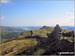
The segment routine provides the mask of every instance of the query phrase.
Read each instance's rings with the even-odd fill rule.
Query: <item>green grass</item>
[[[62,32],[66,33],[67,32],[71,32],[69,30],[63,29],[62,28]]]
[[[67,37],[67,39],[72,40],[73,40],[74,37]],[[64,39],[66,37],[62,36],[61,39]]]
[[[0,43],[5,42],[5,41],[13,39],[17,37],[20,33],[21,32],[17,32],[9,31],[0,31],[0,36],[1,34],[0,40],[1,42]]]
[[[24,37],[29,36],[31,36],[31,32],[29,31],[24,31],[22,35],[17,35],[17,38],[14,40],[4,43],[3,43],[0,45],[1,49],[0,53],[1,52],[0,54],[7,55],[7,56],[14,55],[20,53],[25,50],[32,46],[35,46],[37,44],[37,40],[35,38],[33,39],[29,38],[31,39],[27,39]],[[47,37],[47,35],[45,34],[50,33],[54,30],[53,29],[52,27],[45,27],[40,29],[34,30],[32,30],[33,34],[33,36],[39,35],[39,36],[43,37]],[[3,42],[7,40],[9,40],[13,38],[15,38],[15,36],[17,32],[16,33],[11,31],[3,31],[2,30],[1,35],[3,35],[1,41]],[[45,50],[43,49],[39,49],[32,54],[34,55],[39,55],[45,52]],[[62,32],[68,32],[68,30],[63,29]],[[68,39],[72,40],[74,38],[72,37],[68,37]],[[50,40],[54,40],[54,38],[50,37]],[[13,49],[16,48],[16,49],[14,52]],[[63,37],[64,36],[60,37],[63,38]],[[5,53],[6,51],[7,53]],[[7,52],[7,51],[8,51],[9,52]]]
[[[46,51],[43,49],[39,49],[32,54],[33,55],[39,55],[44,53]]]
[[[42,37],[47,37],[47,33],[51,33],[53,30],[53,28],[47,27],[46,28],[42,28],[37,30],[32,30],[34,36],[37,35],[41,36]]]
[[[73,37],[66,37],[70,40],[73,40]]]

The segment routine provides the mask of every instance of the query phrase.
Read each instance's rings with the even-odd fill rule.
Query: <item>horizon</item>
[[[25,26],[23,27],[28,26],[42,26],[46,25],[47,26],[56,26],[54,25],[59,24],[59,26],[74,26],[74,1],[19,1],[9,0],[11,1],[8,0],[4,1],[2,0],[1,3],[1,25],[4,26]]]
[[[48,25],[44,25],[42,26],[2,26],[5,27],[40,27],[47,26]],[[64,27],[73,27],[75,26],[69,26],[65,25]],[[49,26],[49,24],[48,27],[55,27],[57,25],[53,26]],[[58,25],[61,27],[63,27],[63,26]]]

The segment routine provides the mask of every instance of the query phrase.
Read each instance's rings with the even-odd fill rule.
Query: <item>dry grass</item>
[[[31,46],[33,46],[37,44],[37,43],[36,39],[24,39],[22,40],[15,40],[8,42],[4,43],[0,45],[1,49],[0,53],[3,55],[8,54],[6,55],[10,55],[11,53],[11,55],[19,53]],[[15,50],[15,51],[12,50],[16,49]]]

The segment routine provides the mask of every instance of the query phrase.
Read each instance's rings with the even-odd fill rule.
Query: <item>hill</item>
[[[48,45],[49,43],[46,43],[46,42],[48,42],[47,40],[48,40],[48,38],[49,36],[47,36],[47,33],[50,34],[53,32],[54,28],[51,27],[48,27],[48,26],[43,26],[42,28],[36,30],[25,30],[25,31],[23,31],[21,34],[18,35],[17,38],[15,38],[13,40],[9,40],[1,44],[0,46],[1,48],[0,54],[2,54],[2,55],[10,56],[10,55],[17,55],[17,54],[20,54],[21,55],[21,54],[24,54],[24,52],[25,50],[31,50],[31,51],[27,51],[27,53],[30,52],[32,53],[32,55],[36,55],[37,54],[38,55],[39,54],[40,55],[40,54],[43,54],[44,52],[46,52],[46,49],[42,49],[41,47],[45,47],[44,45]],[[52,42],[56,40],[53,38],[53,36],[49,38],[50,39],[49,42],[51,43],[52,40]],[[38,40],[35,38],[34,37],[36,37],[37,36],[37,37],[41,37],[41,39]],[[68,32],[68,30],[65,30],[64,29],[62,30],[63,32]],[[34,46],[35,48],[40,48],[36,50],[36,49],[34,49]],[[41,46],[39,41],[41,41],[41,43],[42,45]],[[38,45],[40,45],[40,47],[37,46],[37,43],[38,43]],[[35,52],[33,54],[32,51],[34,51],[35,50]],[[54,42],[53,46],[55,43],[57,43],[57,42]],[[30,38],[27,38],[27,36]],[[45,43],[45,44],[42,44],[42,43]],[[31,37],[31,36],[33,36]],[[5,47],[7,47],[5,48]],[[37,36],[38,35],[38,36]],[[33,38],[32,38],[33,37]],[[54,39],[54,40],[53,39]],[[23,52],[23,53],[22,53]]]
[[[11,31],[18,32],[16,31],[21,32],[25,30],[14,27],[4,26],[0,26],[0,31]]]
[[[19,37],[23,38],[21,37],[32,36],[30,35],[34,36],[38,36],[37,35],[41,37],[47,37],[47,32],[49,34],[55,29],[53,27],[45,26],[41,27],[43,28],[33,30],[29,30],[22,32],[22,34],[18,37],[21,38]],[[62,28],[62,32],[69,32],[69,30],[63,29]]]
[[[1,42],[3,42],[9,40],[14,39],[18,36],[20,36],[18,38],[29,36],[33,35],[34,36],[38,35],[39,36],[43,37],[47,37],[47,33],[51,33],[53,31],[53,27],[45,26],[41,27],[43,28],[37,27],[39,28],[35,27],[28,27],[31,29],[31,28],[35,30],[25,30],[23,28],[13,27],[0,26],[1,31],[0,29],[1,35]],[[64,32],[68,32],[69,31],[65,29],[61,30]],[[22,31],[24,33],[21,35],[19,35]],[[33,34],[31,34],[31,31],[32,31]],[[37,29],[36,30],[36,28],[37,28]]]
[[[43,37],[47,37],[47,33],[51,33],[53,30],[53,28],[52,27],[44,26],[46,27],[43,26],[42,28],[34,30],[26,30],[23,32],[22,32],[21,36],[20,34],[18,38],[25,38],[27,36],[31,36],[31,35],[35,36],[39,35],[37,36]]]
[[[19,29],[12,27],[0,26],[0,31],[1,39],[0,37],[1,42],[0,43],[8,40],[14,39],[23,31],[25,31],[23,29]]]

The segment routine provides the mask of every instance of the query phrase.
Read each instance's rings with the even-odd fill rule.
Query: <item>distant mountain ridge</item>
[[[42,26],[25,26],[25,27],[22,27],[22,26],[17,26],[15,27],[13,26],[11,27],[12,29],[8,29],[8,30],[14,30],[15,29],[16,30],[22,31],[22,30],[35,30],[35,29],[39,29],[42,28]],[[62,29],[67,29],[67,30],[74,31],[75,30],[75,27],[74,26],[60,26]],[[48,26],[48,27],[53,27],[54,28],[55,26]],[[7,28],[9,28],[10,26],[7,26]],[[6,27],[6,26],[2,26],[2,27]],[[1,27],[1,26],[0,26]],[[4,29],[4,28],[3,28]],[[7,29],[6,30],[7,30]]]
[[[43,26],[27,26],[25,27],[15,27],[17,28],[27,30],[32,30],[39,29]]]
[[[42,26],[24,26],[26,27],[19,26],[13,27],[15,26],[9,27],[11,26],[0,26],[0,29],[2,27],[1,31],[2,30],[8,30],[9,31],[11,30],[14,31],[12,30],[17,31],[29,30],[33,30],[42,28]],[[74,31],[75,29],[75,27],[73,26],[59,26],[63,29],[66,29],[72,31]],[[56,26],[47,26],[49,27],[53,27],[54,28]]]
[[[4,26],[0,26],[0,31],[16,31],[14,32],[21,31],[25,31],[23,29],[19,29],[14,27]]]
[[[18,27],[16,28],[27,30],[32,30],[39,29],[43,26],[27,26],[25,27]],[[59,26],[63,29],[68,29],[66,30],[74,31],[75,29],[75,27],[73,26]],[[54,28],[56,26],[47,26],[49,27],[53,27]]]
[[[65,29],[73,31],[75,30],[75,27],[73,26],[59,26],[63,29]]]

